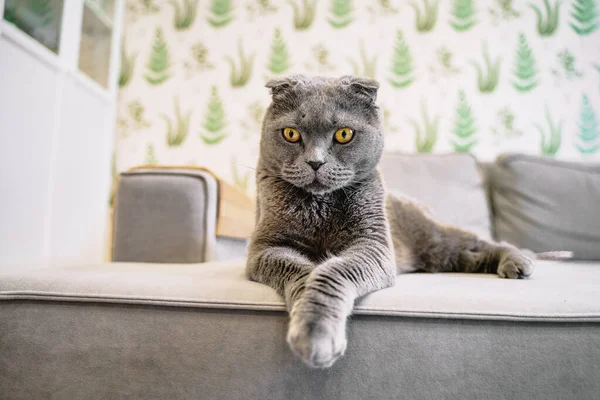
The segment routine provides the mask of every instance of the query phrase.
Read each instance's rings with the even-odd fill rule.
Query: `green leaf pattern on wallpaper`
[[[363,40],[361,40],[360,44],[359,57],[357,61],[349,57],[349,61],[352,65],[353,69],[353,73],[357,76],[373,79],[376,79],[376,75],[377,57],[375,54],[369,56],[365,47],[365,44]]]
[[[159,85],[161,84],[171,77],[169,70],[170,64],[168,49],[163,35],[163,31],[160,27],[156,29],[154,42],[153,42],[151,55],[147,65],[148,72],[145,76],[148,82],[153,85]]]
[[[422,102],[421,107],[421,115],[423,124],[421,125],[414,119],[410,119],[409,122],[415,133],[415,139],[416,151],[422,153],[431,153],[433,150],[438,138],[438,131],[440,119],[438,115],[432,119],[429,115],[426,107]]]
[[[242,132],[241,137],[242,140],[247,140],[259,137],[262,124],[263,117],[266,110],[264,104],[259,100],[255,100],[247,106],[246,115],[240,123],[241,131]]]
[[[514,73],[515,77],[512,86],[520,92],[527,92],[536,87],[538,83],[536,77],[537,71],[533,54],[531,49],[527,43],[525,36],[522,32],[519,36],[519,40],[516,57]]]
[[[561,0],[556,0],[552,5],[549,0],[543,0],[543,8],[541,8],[536,4],[530,4],[531,9],[535,12],[537,20],[537,30],[540,36],[553,36],[559,25],[559,18],[560,14]]]
[[[120,47],[119,95],[117,123],[117,168],[120,172],[136,165],[158,162],[182,165],[192,160],[199,165],[210,159],[210,168],[250,194],[254,192],[254,168],[258,153],[262,118],[271,100],[264,80],[299,73],[338,76],[350,74],[379,80],[378,102],[383,114],[387,150],[409,152],[471,152],[488,160],[502,152],[513,151],[564,158],[600,160],[600,1],[596,0],[268,0],[126,0],[125,37]]]
[[[136,100],[128,103],[128,110],[129,114],[132,124],[132,129],[138,131],[142,129],[150,127],[152,125],[145,118],[145,108],[140,100]]]
[[[581,154],[588,155],[596,153],[600,148],[600,125],[591,104],[590,103],[587,95],[583,95],[579,126],[578,139],[576,146]]]
[[[175,29],[180,31],[189,29],[194,22],[196,18],[198,3],[199,0],[169,0],[169,4],[173,5],[174,11],[174,25]]]
[[[191,46],[190,51],[190,57],[183,62],[183,67],[186,72],[186,78],[189,79],[193,77],[197,73],[201,73],[205,71],[214,69],[216,67],[213,63],[209,58],[208,49],[203,42],[196,42]]]
[[[458,32],[463,32],[468,30],[474,26],[477,22],[476,14],[475,1],[473,0],[453,0],[452,5],[452,17],[450,21],[450,25]]]
[[[121,50],[121,65],[120,67],[118,84],[120,88],[127,86],[132,78],[134,70],[135,62],[138,55],[134,53],[128,54],[126,50],[126,43],[123,39]]]
[[[510,21],[520,17],[521,13],[514,7],[514,0],[494,0],[489,2],[493,4],[488,9],[490,17],[491,15],[492,22],[495,26],[503,22]],[[488,2],[486,0],[486,5]]]
[[[144,164],[150,166],[155,166],[159,163],[157,158],[156,155],[155,149],[153,144],[148,144],[147,147],[146,152],[146,156]]]
[[[476,136],[477,130],[470,106],[467,102],[464,91],[460,91],[459,96],[459,101],[456,113],[457,113],[453,132],[454,136],[451,140],[451,144],[456,152],[469,152],[477,144],[477,140]]]
[[[215,28],[220,28],[224,27],[230,23],[234,19],[233,11],[232,0],[211,0],[211,4],[208,18],[207,19],[210,24]]]
[[[269,61],[268,68],[273,74],[281,74],[287,71],[290,67],[289,60],[289,55],[288,50],[280,29],[276,27],[274,34]]]
[[[409,2],[409,4],[413,9],[415,13],[415,24],[417,32],[428,32],[432,31],[437,21],[438,12],[439,0],[421,0],[420,4],[416,1]]]
[[[578,35],[588,35],[594,32],[600,25],[600,7],[597,2],[597,0],[573,0],[572,7],[570,14],[572,18],[572,22],[569,24]]]
[[[392,112],[390,108],[383,106],[382,109],[383,122],[384,126],[384,131],[386,135],[389,134],[394,134],[398,132],[398,126],[397,126],[391,121],[392,117]]]
[[[125,13],[129,23],[136,23],[141,17],[155,14],[159,13],[161,9],[157,3],[156,5],[156,0],[130,0],[126,2],[126,11]]]
[[[558,66],[551,69],[551,72],[557,80],[565,79],[568,80],[572,80],[577,78],[581,78],[583,75],[582,71],[576,67],[576,61],[575,57],[572,52],[567,49],[562,50],[556,56],[558,62]]]
[[[353,14],[353,0],[331,0],[331,6],[330,11],[331,15],[329,19],[329,23],[333,28],[340,29],[345,27],[352,23],[353,19],[352,12]]]
[[[335,65],[330,58],[331,53],[323,44],[319,43],[312,47],[309,58],[304,64],[306,73],[315,74],[323,74],[330,73],[337,69],[336,63]]]
[[[454,56],[450,50],[444,46],[442,46],[436,50],[435,55],[436,60],[434,64],[430,65],[428,69],[434,76],[434,81],[436,76],[446,77],[455,75],[460,73],[460,69],[454,63]]]
[[[524,134],[517,126],[517,120],[516,116],[513,112],[510,107],[506,106],[497,112],[497,118],[492,128],[491,127],[491,131],[496,137],[496,139],[512,139],[520,137]]]
[[[366,9],[371,15],[370,21],[375,22],[377,18],[382,17],[394,16],[399,13],[399,8],[392,4],[392,0],[379,0],[370,2]]]
[[[293,21],[295,29],[300,31],[309,29],[314,21],[316,14],[317,0],[287,0],[287,2],[292,8],[294,17]]]
[[[248,82],[252,74],[253,65],[255,54],[253,53],[249,56],[245,55],[242,39],[239,39],[237,44],[238,52],[238,57],[237,62],[232,56],[227,56],[226,59],[230,67],[230,83],[232,87],[244,87]]]
[[[191,115],[191,111],[189,111],[184,115],[182,115],[179,103],[179,99],[175,97],[174,104],[174,119],[171,118],[165,114],[161,114],[161,118],[166,122],[167,132],[166,138],[168,147],[176,147],[181,146],[187,137],[189,132],[190,119]]]
[[[278,7],[272,3],[272,0],[255,0],[255,1],[247,4],[246,8],[248,11],[248,16],[250,21],[255,21],[256,18],[263,17],[267,16],[278,11]]]
[[[404,39],[402,32],[398,30],[392,58],[391,76],[389,79],[389,83],[395,88],[403,88],[409,86],[415,79],[413,73],[413,63],[410,51]]]
[[[116,190],[118,181],[118,174],[117,170],[116,157],[114,153],[113,154],[111,162],[111,188],[109,194],[108,203],[109,207],[113,207],[116,194]]]
[[[554,156],[558,151],[561,145],[562,137],[562,120],[556,124],[552,119],[548,107],[546,107],[545,114],[548,130],[544,129],[541,124],[535,124],[536,128],[540,134],[541,139],[540,146],[541,154],[549,156]]]
[[[500,73],[501,59],[499,56],[495,61],[490,60],[487,44],[484,44],[483,51],[483,56],[484,62],[483,66],[475,61],[471,61],[471,65],[473,65],[477,73],[477,85],[481,93],[490,93],[494,91],[498,85]]]
[[[211,90],[211,95],[207,106],[207,110],[205,116],[205,121],[203,125],[204,130],[200,136],[203,142],[207,145],[215,145],[222,141],[226,136],[224,129],[226,125],[224,108],[221,100],[219,96],[217,87],[213,86]]]

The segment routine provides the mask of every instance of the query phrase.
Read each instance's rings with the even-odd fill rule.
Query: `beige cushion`
[[[600,269],[598,263],[561,263],[540,261],[532,278],[525,280],[504,280],[493,275],[469,274],[410,274],[398,276],[394,287],[373,293],[358,301],[355,314],[478,319],[487,320],[600,321],[600,302],[597,297],[600,284]],[[196,264],[151,264],[117,263],[101,265],[83,265],[67,267],[37,268],[18,267],[0,270],[0,300],[24,299],[146,304],[225,309],[285,310],[284,304],[275,291],[264,285],[246,280],[243,261]]]
[[[443,223],[457,226],[487,239],[491,239],[491,219],[483,180],[475,158],[469,154],[454,153],[450,154],[407,154],[391,153],[384,155],[380,164],[380,169],[383,175],[387,189],[393,194],[399,192],[420,202],[427,206],[434,216]]]

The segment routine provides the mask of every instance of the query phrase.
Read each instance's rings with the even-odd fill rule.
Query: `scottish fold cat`
[[[337,78],[311,77],[298,75],[270,81],[266,86],[271,89],[272,101],[264,117],[257,174],[257,225],[250,243],[247,265],[247,278],[273,287],[285,300],[290,317],[287,341],[293,353],[311,367],[330,367],[346,350],[346,321],[358,296],[394,285],[396,274],[412,271],[488,273],[511,279],[530,276],[533,269],[532,259],[513,246],[482,240],[470,233],[439,223],[418,204],[407,199],[387,195],[377,168],[384,146],[382,119],[376,100],[379,85],[376,81],[348,76]]]

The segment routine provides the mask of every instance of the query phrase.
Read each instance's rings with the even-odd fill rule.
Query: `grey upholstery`
[[[600,164],[590,164],[576,163],[523,155],[508,155],[498,159],[490,173],[490,181],[494,210],[494,225],[497,238],[511,243],[517,246],[539,252],[561,250],[572,251],[577,259],[600,260]]]
[[[482,176],[475,159],[472,155],[464,153],[454,153],[442,155],[426,154],[412,154],[390,153],[383,156],[380,167],[387,189],[392,193],[396,191],[413,198],[426,205],[439,221],[444,223],[457,226],[470,231],[488,240],[492,237],[491,226],[491,219]]]
[[[395,286],[358,299],[348,330],[349,344],[346,355],[329,370],[310,370],[292,356],[284,340],[288,321],[282,301],[271,288],[246,280],[243,267],[246,241],[215,237],[217,192],[211,175],[186,170],[125,173],[118,191],[115,221],[115,259],[130,262],[90,265],[0,268],[0,399],[244,399],[362,399],[596,399],[600,390],[600,262],[538,262],[531,280],[503,280],[491,275],[451,274],[412,274],[399,276]],[[384,157],[381,168],[390,190],[401,190],[427,203],[442,220],[482,234],[490,233],[490,215],[483,188],[490,186],[501,234],[520,241],[534,234],[574,246],[578,255],[594,255],[596,225],[577,227],[585,214],[589,223],[599,216],[589,214],[599,202],[596,182],[587,169],[556,173],[557,166],[517,158],[505,165],[478,166],[470,156],[404,156],[395,154]],[[569,197],[580,200],[578,212],[564,212]],[[555,220],[541,208],[564,211]],[[536,223],[513,224],[534,214]],[[567,239],[560,237],[564,225]]]
[[[123,263],[32,270],[26,267],[0,271],[0,399],[132,399],[307,399],[587,399],[597,398],[600,388],[600,306],[596,289],[600,284],[600,266],[589,263],[540,263],[532,280],[503,280],[490,276],[462,274],[418,274],[399,276],[396,287],[376,292],[361,299],[349,325],[349,347],[346,355],[329,370],[310,370],[292,356],[285,342],[287,320],[281,300],[270,288],[245,280],[242,261],[233,263],[177,264],[145,264]]]
[[[193,263],[214,260],[216,251],[217,183],[212,175],[204,171],[194,170],[152,169],[121,173],[116,197],[114,219],[113,261],[120,261]]]
[[[112,261],[118,262],[191,263],[234,259],[245,255],[248,243],[247,239],[230,238],[216,235],[217,206],[218,202],[218,182],[210,173],[196,169],[159,169],[153,168],[121,173],[115,204],[113,246]]]

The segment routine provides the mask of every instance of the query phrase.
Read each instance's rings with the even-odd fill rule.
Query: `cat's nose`
[[[319,161],[306,161],[306,163],[310,165],[313,170],[316,171],[324,164],[325,164],[325,162]]]

